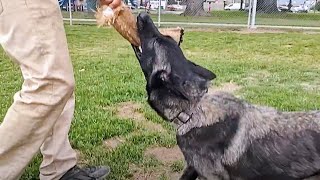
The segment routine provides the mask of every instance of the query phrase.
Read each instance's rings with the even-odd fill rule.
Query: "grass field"
[[[301,26],[316,27],[320,27],[320,13],[278,13],[276,14],[257,14],[256,21],[257,25],[292,26]],[[161,14],[161,22],[182,22],[203,23],[216,23],[221,24],[219,23],[228,24],[247,24],[248,18],[248,12],[232,11],[213,11],[210,17],[186,17],[178,15],[170,14]],[[72,17],[77,18],[94,19],[93,13],[74,12]],[[69,13],[63,11],[64,17],[69,17]],[[157,21],[157,15],[153,15],[153,19]]]
[[[109,179],[168,179],[176,177],[183,168],[183,162],[175,144],[174,129],[155,114],[146,103],[146,95],[144,78],[137,61],[128,43],[124,40],[112,29],[99,29],[94,26],[66,26],[68,41],[73,62],[76,81],[76,111],[70,134],[70,139],[73,147],[78,151],[81,163],[88,164],[107,164],[111,166],[112,172]],[[218,77],[213,83],[214,87],[221,87],[227,84],[237,87],[236,94],[250,102],[274,107],[286,111],[320,109],[320,75],[319,71],[320,65],[319,47],[320,38],[319,34],[308,34],[300,32],[280,33],[238,33],[226,31],[213,31],[209,32],[187,31],[182,48],[188,58],[216,73]],[[0,94],[0,120],[4,117],[5,113],[12,101],[13,94],[20,88],[22,80],[19,68],[9,60],[2,50],[0,50],[0,77],[1,81]],[[38,167],[42,158],[39,154],[27,169],[22,179],[38,179]]]

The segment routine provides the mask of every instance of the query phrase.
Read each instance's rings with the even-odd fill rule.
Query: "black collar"
[[[170,121],[180,126],[181,125],[188,123],[192,118],[192,114],[193,116],[192,112],[190,116],[188,113],[187,113],[183,111],[182,110],[179,114],[178,112],[178,115],[172,119]]]

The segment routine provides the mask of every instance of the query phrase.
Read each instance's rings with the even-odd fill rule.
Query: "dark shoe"
[[[101,180],[105,178],[110,172],[110,168],[106,166],[96,166],[84,168],[79,168],[78,166],[74,166],[74,167],[67,171],[60,180]]]

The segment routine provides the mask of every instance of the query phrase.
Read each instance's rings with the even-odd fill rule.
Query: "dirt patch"
[[[234,93],[242,88],[242,87],[232,82],[228,82],[230,83],[225,83],[220,86],[217,87],[213,86],[209,88],[208,93],[213,93],[218,91],[222,91],[230,93]]]
[[[117,116],[121,118],[128,119],[134,119],[138,126],[141,126],[146,129],[151,131],[164,132],[165,132],[165,130],[162,126],[161,124],[158,124],[150,121],[145,118],[143,113],[142,113],[138,111],[142,108],[141,104],[133,102],[122,102],[124,103],[119,103],[117,107]]]
[[[320,83],[319,85],[315,84],[305,83],[301,83],[300,86],[306,91],[312,92],[313,90],[315,92],[320,90]]]
[[[88,160],[85,159],[84,156],[80,150],[76,149],[75,148],[76,156],[77,160],[79,165],[84,164],[88,164]]]
[[[147,149],[145,153],[146,156],[151,156],[155,157],[155,158],[163,163],[171,163],[179,160],[183,160],[184,158],[182,153],[179,147],[177,146],[176,146],[172,148],[158,147]]]
[[[206,53],[199,51],[194,51],[186,50],[185,53],[187,56],[201,57]]]
[[[270,77],[271,75],[271,73],[270,72],[265,70],[260,70],[262,71],[256,71],[250,74],[248,75],[250,76],[245,77],[244,80],[249,84],[256,84],[263,79],[266,79]]]
[[[154,123],[150,121],[146,120],[144,122],[143,120],[141,125],[145,128],[152,131],[163,132],[165,132],[166,131],[161,124]]]
[[[183,174],[179,173],[170,173],[168,178],[170,179],[168,180],[178,180],[181,176]]]
[[[185,167],[183,155],[178,146],[175,146],[171,148],[161,147],[152,147],[147,149],[144,154],[146,158],[155,158],[158,162],[162,162],[154,166],[150,166],[142,167],[135,165],[131,165],[129,166],[129,170],[132,174],[132,178],[130,179],[139,180],[154,180],[161,179],[178,180],[181,175],[184,167]]]
[[[139,167],[135,165],[130,165],[129,168],[130,173],[131,171],[132,177],[129,179],[136,180],[154,180],[159,179],[160,175],[161,177],[161,173],[158,168],[158,171],[148,171],[143,168]],[[163,171],[163,170],[164,169],[160,170]]]
[[[114,150],[115,149],[120,145],[126,141],[122,138],[120,137],[114,137],[112,138],[111,138],[107,140],[104,141],[104,143],[105,147],[111,150]]]
[[[131,102],[122,102],[124,103],[119,103],[117,107],[117,116],[121,118],[130,119],[134,119],[139,121],[139,120],[141,121],[145,119],[144,115],[137,110],[141,109],[141,105],[137,103]]]
[[[78,161],[82,159],[83,159],[82,155],[80,150],[75,149],[76,157],[78,160]]]
[[[176,180],[180,178],[182,172],[172,172],[169,167],[170,166],[160,166],[153,169],[146,169],[142,167],[136,166],[138,165],[129,165],[129,172],[130,170],[132,177],[129,179],[134,180],[157,180],[161,178],[161,177],[165,177],[165,179],[172,180]]]

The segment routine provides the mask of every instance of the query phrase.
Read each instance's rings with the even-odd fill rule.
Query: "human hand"
[[[113,16],[114,14],[113,10],[109,7],[111,6],[109,6],[104,10],[103,11],[103,15],[107,17],[108,16]]]
[[[121,4],[121,0],[100,0],[100,4],[102,5],[106,5],[110,7],[111,9],[115,9],[116,8]]]

